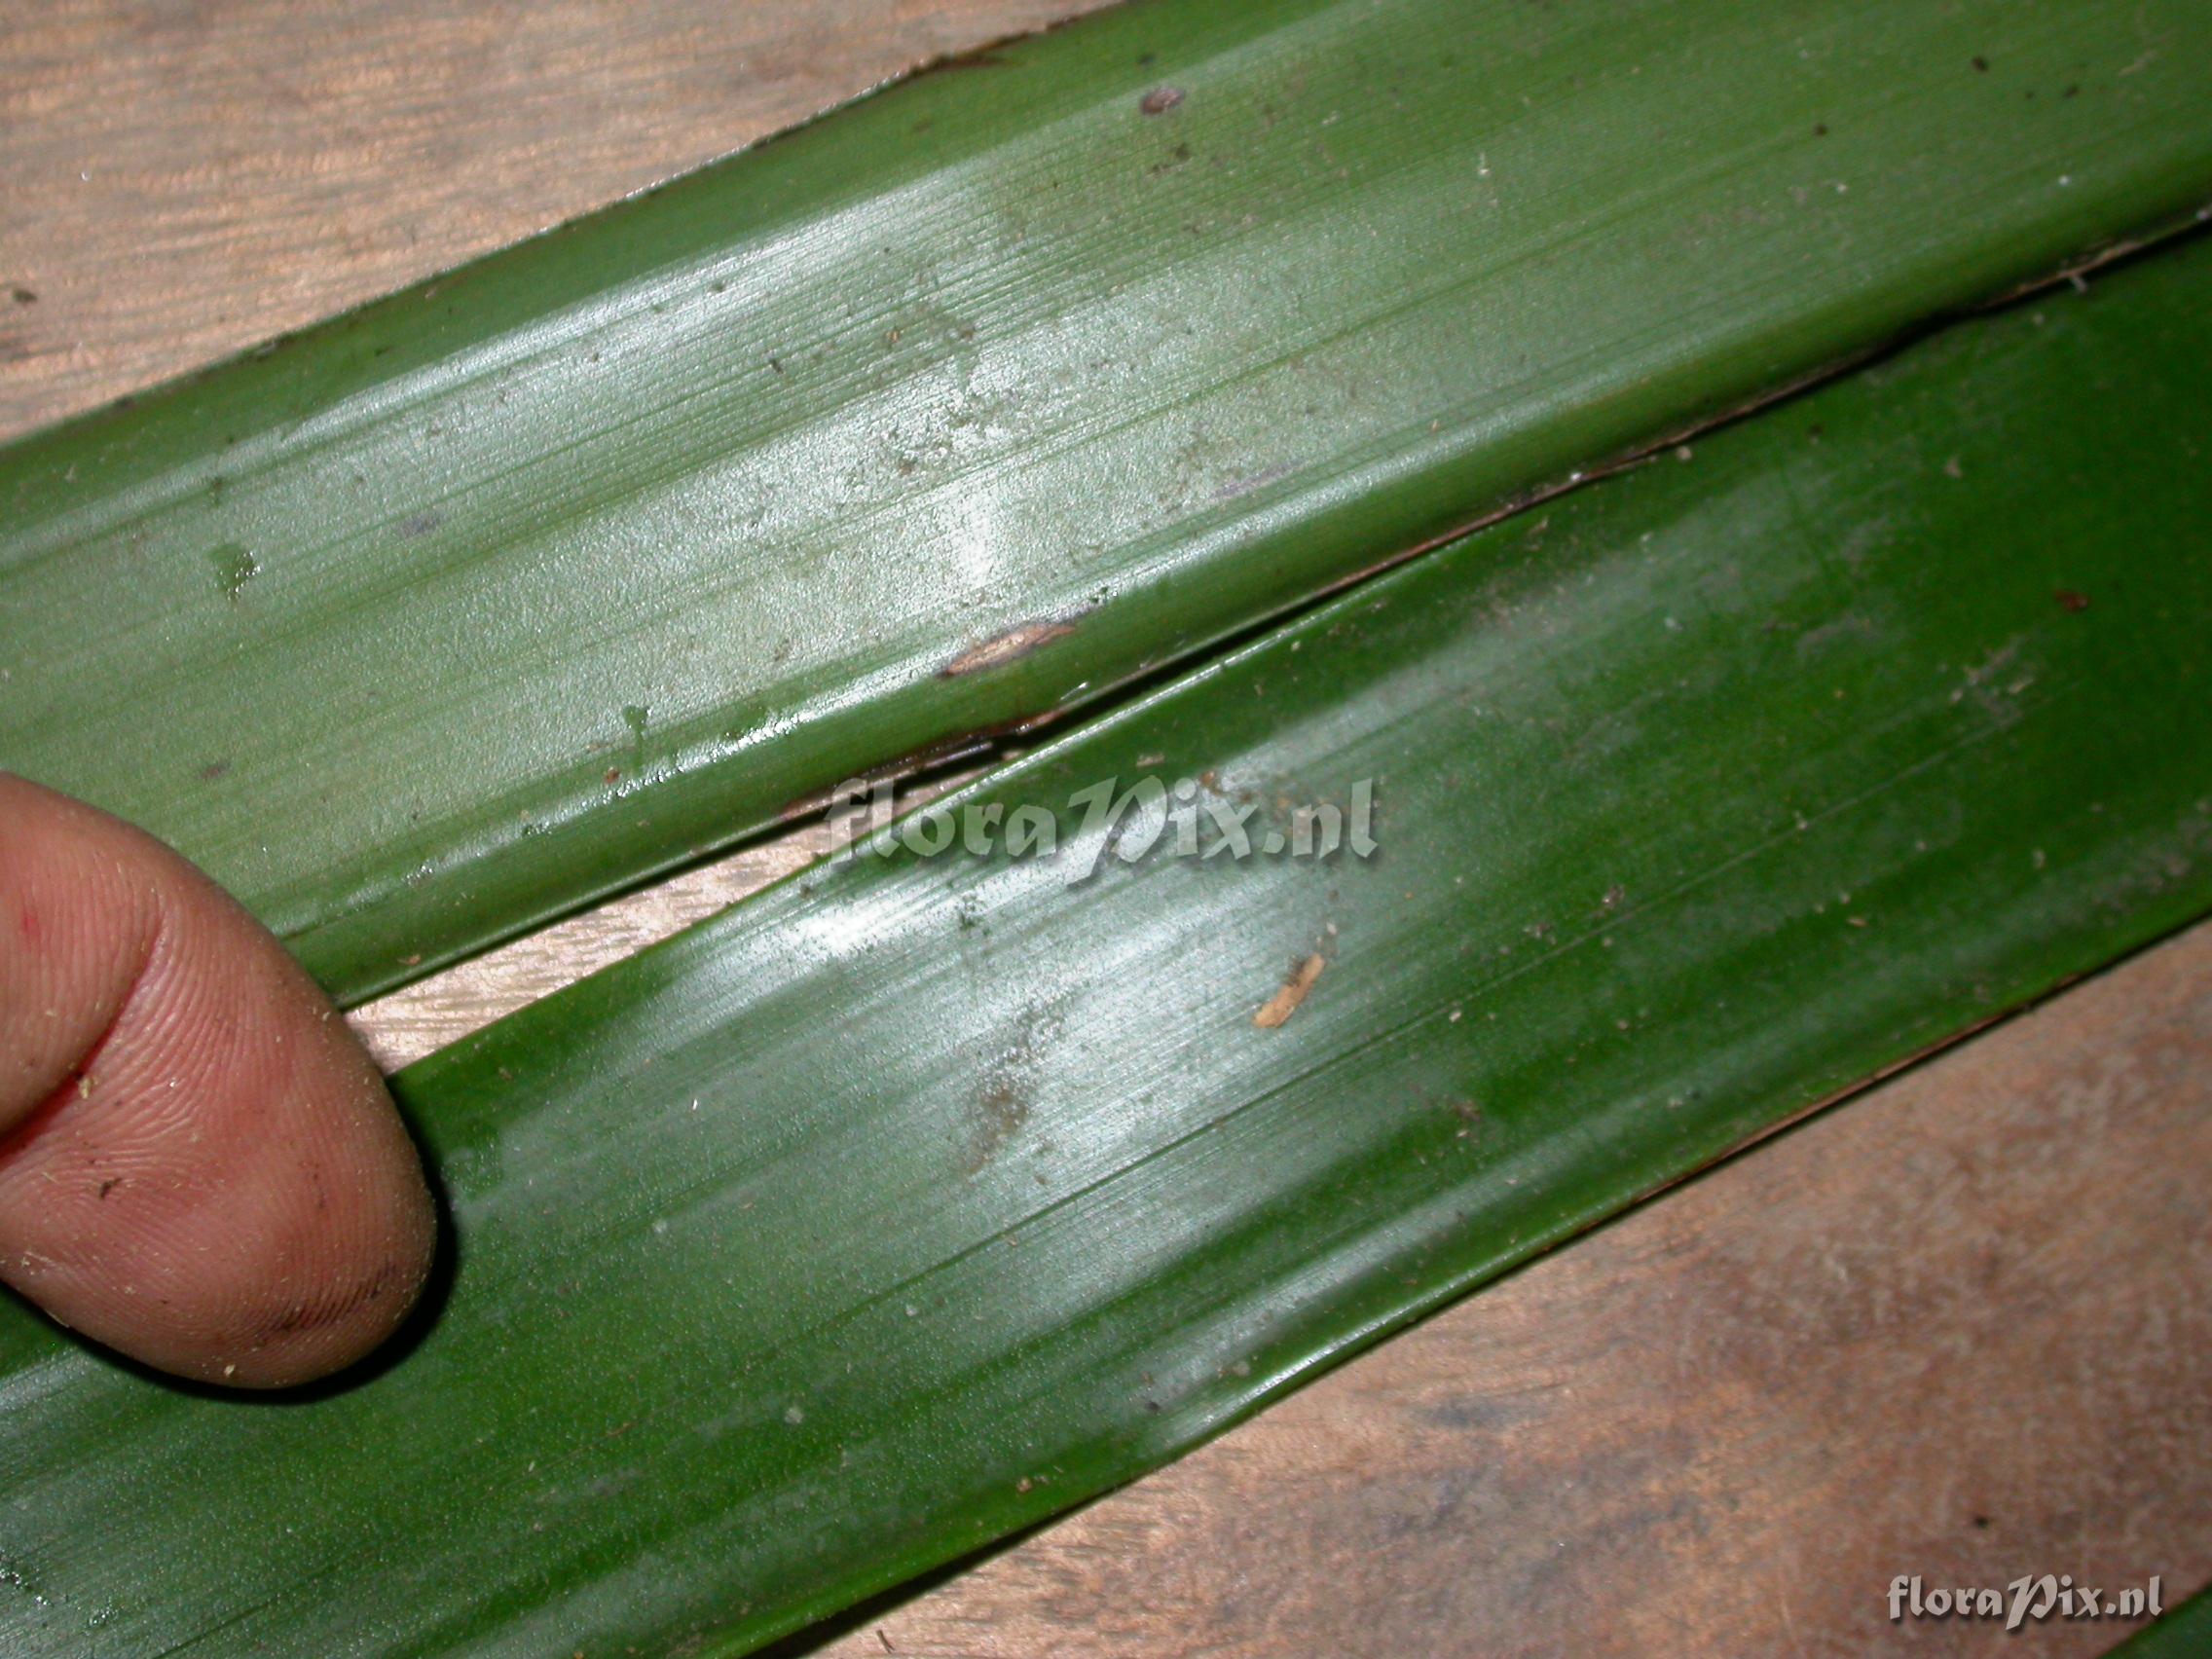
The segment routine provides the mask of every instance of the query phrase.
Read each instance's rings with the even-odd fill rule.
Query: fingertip
[[[0,775],[0,1275],[66,1325],[156,1368],[233,1387],[278,1387],[321,1378],[367,1355],[397,1328],[422,1292],[435,1250],[435,1213],[419,1158],[375,1066],[329,1003],[274,937],[181,857],[118,820],[23,781]]]

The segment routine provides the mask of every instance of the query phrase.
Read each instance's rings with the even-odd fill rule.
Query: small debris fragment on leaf
[[[1304,1002],[1323,970],[1324,958],[1314,952],[1299,963],[1287,980],[1254,1015],[1254,1025],[1264,1029],[1273,1029],[1281,1026]]]

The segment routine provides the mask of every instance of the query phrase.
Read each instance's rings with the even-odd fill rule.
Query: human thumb
[[[143,1363],[180,1375],[241,1387],[275,1387],[310,1380],[357,1360],[390,1334],[419,1295],[430,1265],[436,1223],[420,1161],[375,1067],[325,997],[275,938],[208,878],[153,837],[83,803],[0,772],[0,1278],[64,1324]]]

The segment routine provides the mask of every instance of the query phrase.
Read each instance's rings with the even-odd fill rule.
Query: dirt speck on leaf
[[[1048,1008],[1034,1007],[1021,1016],[1012,1042],[987,1071],[976,1100],[971,1141],[962,1166],[969,1175],[979,1174],[1009,1147],[1031,1118],[1044,1048],[1057,1035],[1061,1022]]]
[[[215,572],[219,587],[224,597],[234,603],[238,602],[246,584],[260,573],[261,567],[247,548],[236,542],[227,542],[209,550],[205,557]]]
[[[1003,1146],[1014,1136],[1029,1118],[1031,1108],[1018,1077],[1003,1069],[991,1075],[978,1098],[977,1143],[968,1160],[969,1173],[976,1173],[988,1164]]]
[[[1305,1001],[1323,971],[1325,960],[1319,953],[1311,953],[1297,964],[1286,980],[1253,1015],[1253,1025],[1263,1029],[1274,1029],[1283,1025]]]

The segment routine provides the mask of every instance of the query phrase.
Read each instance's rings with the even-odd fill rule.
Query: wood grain
[[[1964,1621],[1890,1626],[1882,1595],[1893,1572],[1985,1584],[2043,1569],[2114,1586],[2162,1572],[2170,1602],[2212,1575],[2212,927],[2201,928],[1825,1115],[1424,1324],[1179,1464],[1062,1521],[914,1599],[791,1646],[826,1654],[1219,1656],[1952,1652],[2097,1653],[2122,1633],[2109,1624],[2047,1624],[2011,1639]],[[67,415],[395,287],[727,151],[918,62],[1081,10],[1078,0],[786,0],[779,6],[575,0],[455,9],[419,0],[4,0],[0,32],[0,435]],[[414,1056],[737,897],[822,850],[816,826],[581,917],[363,1011],[355,1019],[389,1064]]]

